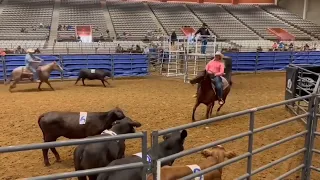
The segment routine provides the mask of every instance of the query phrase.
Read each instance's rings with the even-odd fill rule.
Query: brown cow
[[[199,167],[201,171],[202,170],[211,167],[224,161],[225,157],[229,159],[234,157],[237,155],[232,151],[226,151],[225,148],[220,145],[218,145],[218,146],[211,149],[211,150],[207,149],[202,151],[202,155],[206,158],[200,163],[195,166],[200,166]],[[187,166],[165,166],[161,168],[161,180],[176,180],[184,177],[193,173],[193,171],[190,166],[194,166],[195,165],[189,165]],[[204,175],[204,179],[202,180],[221,180],[222,172],[222,168],[220,168]],[[154,179],[152,175],[149,175],[147,179],[148,180],[152,180]]]

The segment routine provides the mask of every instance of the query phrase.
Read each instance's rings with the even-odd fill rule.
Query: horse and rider
[[[197,98],[193,111],[192,120],[195,121],[194,115],[197,107],[202,103],[206,105],[207,109],[206,118],[208,118],[211,116],[213,107],[216,100],[220,106],[217,111],[218,113],[221,108],[225,103],[226,98],[230,91],[232,82],[230,75],[226,76],[225,69],[224,55],[220,52],[216,52],[214,58],[206,66],[204,71],[194,79],[190,80],[190,84],[194,84],[198,83],[197,91],[196,95],[193,96]]]
[[[32,71],[33,77],[33,81],[36,82],[40,82],[40,80],[38,80],[39,69],[38,68],[39,66],[43,61],[44,60],[38,57],[34,56],[35,50],[33,49],[29,49],[28,48],[27,53],[25,57],[25,65],[26,69],[30,71],[31,73]]]
[[[8,84],[12,81],[14,82],[9,86],[9,91],[11,91],[11,89],[15,88],[17,83],[21,80],[25,78],[26,78],[34,82],[35,82],[39,83],[38,90],[42,90],[40,89],[42,82],[44,82],[49,85],[49,87],[53,90],[54,90],[48,80],[52,71],[55,70],[62,72],[63,72],[63,70],[61,66],[57,63],[55,61],[51,63],[40,66],[40,65],[44,60],[39,57],[34,56],[35,50],[33,49],[28,49],[26,54],[25,57],[25,66],[21,66],[16,68],[13,70],[9,79],[7,79],[6,84]]]

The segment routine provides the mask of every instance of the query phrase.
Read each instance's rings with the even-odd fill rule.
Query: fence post
[[[115,76],[114,71],[114,57],[113,56],[115,55],[110,54],[111,58],[111,67],[112,79],[114,79],[114,74]]]
[[[142,156],[144,167],[143,166],[142,180],[146,180],[147,176],[147,170],[148,168],[149,170],[150,166],[147,160],[147,132],[145,131],[141,132],[143,133],[142,142]]]
[[[3,74],[3,78],[4,84],[5,84],[7,80],[6,67],[5,57],[3,56],[1,56],[1,62],[2,60],[1,64],[2,62]]]
[[[61,81],[65,80],[64,79],[64,66],[63,61],[60,54],[59,56],[58,54],[59,61],[61,65],[63,68],[63,72],[60,73],[61,77]]]
[[[317,125],[317,114],[318,104],[319,104],[317,96],[314,94],[309,100],[308,112],[310,113],[307,120],[306,130],[308,131],[305,138],[305,145],[306,151],[304,157],[304,164],[305,166],[302,172],[302,179],[305,180],[309,180],[310,178],[310,174],[311,170],[310,168],[312,160],[312,151],[314,144],[314,139],[315,137],[314,132],[316,131]]]
[[[250,115],[250,119],[249,130],[251,134],[249,134],[248,141],[248,151],[250,154],[250,156],[248,156],[247,161],[247,174],[249,174],[249,178],[248,176],[247,180],[251,180],[252,163],[253,159],[252,157],[253,145],[253,139],[254,133],[253,135],[254,127],[254,112],[251,112]]]
[[[88,62],[88,54],[86,54],[86,59],[87,69],[89,69],[88,66],[89,65]]]
[[[257,72],[257,65],[259,61],[259,57],[258,59],[259,55],[259,53],[257,50],[256,54],[255,63],[255,75]]]
[[[158,149],[158,131],[153,131],[151,134],[151,141],[152,139],[151,143],[153,151],[155,152],[152,158],[152,170],[153,176],[155,180],[159,180],[157,178],[157,168],[158,152],[159,154]]]

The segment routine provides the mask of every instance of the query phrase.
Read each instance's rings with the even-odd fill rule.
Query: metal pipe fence
[[[60,173],[49,175],[34,177],[29,179],[36,180],[52,180],[62,178],[68,178],[82,176],[90,175],[100,173],[129,169],[136,168],[143,168],[143,172],[145,175],[149,167],[149,163],[147,161],[147,132],[142,132],[127,134],[112,136],[107,136],[87,137],[89,138],[71,140],[55,142],[50,142],[33,144],[23,145],[14,146],[0,147],[0,153],[9,153],[13,152],[26,151],[40,149],[45,149],[57,147],[77,145],[88,144],[93,143],[122,140],[129,139],[136,139],[138,138],[142,140],[141,147],[142,153],[142,157],[143,161],[139,163],[132,163],[124,165],[118,166],[114,166],[98,168],[78,171],[65,173]],[[143,180],[145,180],[145,176]]]
[[[280,176],[281,177],[286,177],[302,169],[303,174],[302,178],[308,177],[308,171],[310,155],[309,154],[312,133],[310,128],[315,117],[315,107],[313,103],[309,103],[309,108],[307,112],[299,115],[257,128],[254,128],[255,116],[256,112],[273,108],[289,104],[290,103],[307,99],[311,102],[318,102],[315,94],[311,94],[304,96],[280,102],[264,106],[254,108],[209,119],[163,130],[152,132],[152,146],[156,146],[159,136],[181,130],[198,127],[198,126],[205,125],[243,115],[250,115],[249,122],[249,127],[248,131],[210,143],[190,149],[181,152],[176,154],[159,159],[153,163],[153,176],[160,180],[161,176],[160,172],[162,163],[178,158],[198,152],[202,150],[239,139],[248,136],[248,148],[247,152],[243,154],[206,169],[193,173],[181,179],[186,180],[190,180],[203,175],[207,173],[246,158],[247,160],[247,173],[237,179],[250,179],[254,175],[279,163],[283,162],[299,154],[304,153],[304,162],[299,166]],[[304,131],[295,134],[277,141],[256,149],[253,149],[253,142],[254,134],[292,122],[299,120],[304,117],[308,117],[308,125]],[[252,168],[252,156],[274,147],[300,137],[305,137],[305,147],[294,152],[259,168],[254,170]]]

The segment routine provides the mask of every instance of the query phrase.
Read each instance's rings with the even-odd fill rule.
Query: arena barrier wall
[[[69,146],[85,144],[102,142],[107,141],[111,141],[129,139],[136,139],[138,138],[142,140],[141,150],[143,162],[126,164],[127,165],[120,165],[109,167],[105,167],[92,169],[75,171],[75,172],[60,173],[49,175],[27,178],[30,180],[52,180],[69,178],[89,175],[126,169],[140,168],[143,167],[144,174],[146,174],[147,170],[151,165],[147,162],[147,132],[140,132],[136,133],[133,133],[121,135],[109,136],[91,137],[82,139],[62,141],[58,142],[50,142],[34,144],[23,145],[15,146],[0,147],[0,153],[7,153],[25,151],[57,147]]]
[[[221,116],[200,121],[159,131],[152,132],[152,146],[157,146],[159,136],[176,131],[179,131],[185,129],[193,128],[217,122],[219,121],[230,120],[235,117],[246,115],[250,115],[249,121],[250,123],[248,131],[197,147],[183,151],[173,155],[159,159],[153,162],[153,176],[160,180],[160,168],[162,163],[168,161],[198,152],[199,151],[219,145],[239,139],[248,136],[248,151],[245,153],[203,170],[196,172],[181,179],[184,180],[190,180],[210,172],[247,158],[247,173],[237,178],[238,179],[251,179],[252,176],[260,172],[287,160],[296,156],[302,153],[304,154],[304,161],[298,166],[283,174],[277,178],[278,180],[283,179],[298,171],[302,171],[302,179],[310,179],[310,170],[313,169],[320,172],[320,170],[315,167],[311,166],[312,152],[320,153],[320,150],[313,150],[314,139],[315,135],[320,135],[320,132],[315,132],[316,128],[316,124],[314,124],[317,118],[317,112],[315,108],[312,107],[318,107],[318,97],[314,94],[305,96],[296,98],[264,106],[254,108]],[[289,104],[300,100],[307,100],[313,103],[309,103],[308,111],[302,114],[261,127],[255,129],[255,113],[259,111],[265,110]],[[307,124],[306,129],[293,135],[256,149],[253,149],[253,144],[254,134],[283,125],[287,124],[287,123],[299,120],[301,118],[307,118]],[[252,170],[253,155],[257,154],[264,151],[297,138],[300,137],[305,137],[305,147],[298,150],[279,159],[275,160],[270,163],[256,169]]]
[[[137,77],[144,76],[148,75],[148,67],[149,65],[148,56],[143,54],[95,54],[93,55],[39,55],[45,62],[49,62],[56,61],[60,62],[65,71],[62,73],[55,71],[51,73],[50,79],[69,79],[76,78],[81,68],[98,69],[103,69],[111,71],[114,77]],[[13,69],[19,66],[25,66],[25,55],[8,55],[2,58],[0,76],[0,80],[3,80],[10,76]]]
[[[290,64],[320,64],[320,51],[308,51],[304,52],[250,52],[228,53],[223,54],[232,58],[233,64],[232,70],[241,72],[249,72],[270,71],[274,71],[285,70],[285,67]]]

